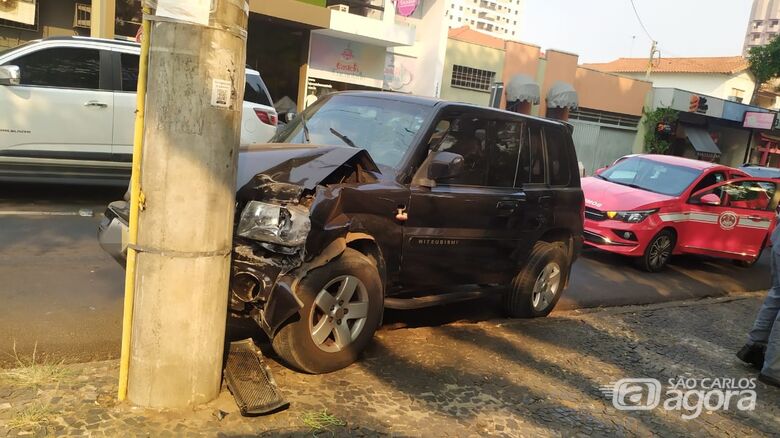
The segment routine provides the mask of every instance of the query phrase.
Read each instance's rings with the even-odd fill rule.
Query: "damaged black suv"
[[[562,123],[488,108],[388,93],[347,91],[320,99],[279,132],[269,144],[243,148],[239,157],[237,205],[230,300],[232,314],[252,318],[267,333],[278,355],[292,367],[311,373],[327,373],[354,363],[381,323],[384,308],[409,309],[469,299],[493,293],[502,294],[507,314],[514,317],[544,317],[552,310],[568,282],[570,271],[582,244],[584,198],[580,186],[577,161],[569,127]],[[116,205],[109,208],[101,229],[109,230],[115,220],[124,221]]]

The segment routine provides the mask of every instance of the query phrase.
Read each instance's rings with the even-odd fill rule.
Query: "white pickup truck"
[[[130,171],[140,45],[129,42],[81,37],[56,37],[33,41],[0,53],[0,180],[23,182],[53,181],[59,182],[127,185]],[[275,134],[278,116],[266,87],[257,71],[247,69],[241,135],[241,144],[265,143]]]

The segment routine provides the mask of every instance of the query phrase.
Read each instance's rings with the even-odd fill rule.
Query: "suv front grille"
[[[607,218],[606,214],[602,211],[591,208],[586,207],[585,212],[585,217],[590,220],[597,221],[605,221]]]

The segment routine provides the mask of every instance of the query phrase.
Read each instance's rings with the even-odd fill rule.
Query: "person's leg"
[[[776,317],[774,324],[767,343],[765,356],[765,360],[759,379],[765,383],[780,387],[780,312]]]
[[[748,335],[749,344],[767,345],[771,331],[780,310],[780,285],[778,272],[780,272],[780,244],[772,246],[771,257],[772,285],[757,316],[752,329]]]
[[[748,335],[748,343],[737,352],[737,357],[743,361],[752,365],[756,368],[760,369],[764,366],[766,345],[769,342],[770,334],[780,311],[780,243],[772,246],[770,254],[771,258],[771,287],[759,311],[753,326]]]

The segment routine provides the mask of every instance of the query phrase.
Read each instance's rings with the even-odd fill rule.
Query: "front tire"
[[[304,304],[297,317],[283,326],[272,339],[272,345],[277,354],[291,367],[312,374],[329,373],[346,367],[355,362],[370,342],[381,321],[384,293],[381,279],[376,266],[368,257],[348,247],[341,256],[328,264],[312,271],[300,281],[296,293]]]
[[[648,272],[654,273],[659,272],[665,269],[672,255],[676,242],[675,234],[669,230],[663,230],[655,235],[648,245],[643,255],[636,260],[637,265],[642,269]]]
[[[551,312],[557,303],[567,282],[569,271],[569,265],[566,253],[562,245],[543,242],[538,242],[535,246],[527,263],[512,281],[511,290],[504,295],[504,306],[509,316],[515,318],[526,318],[545,317]]]

